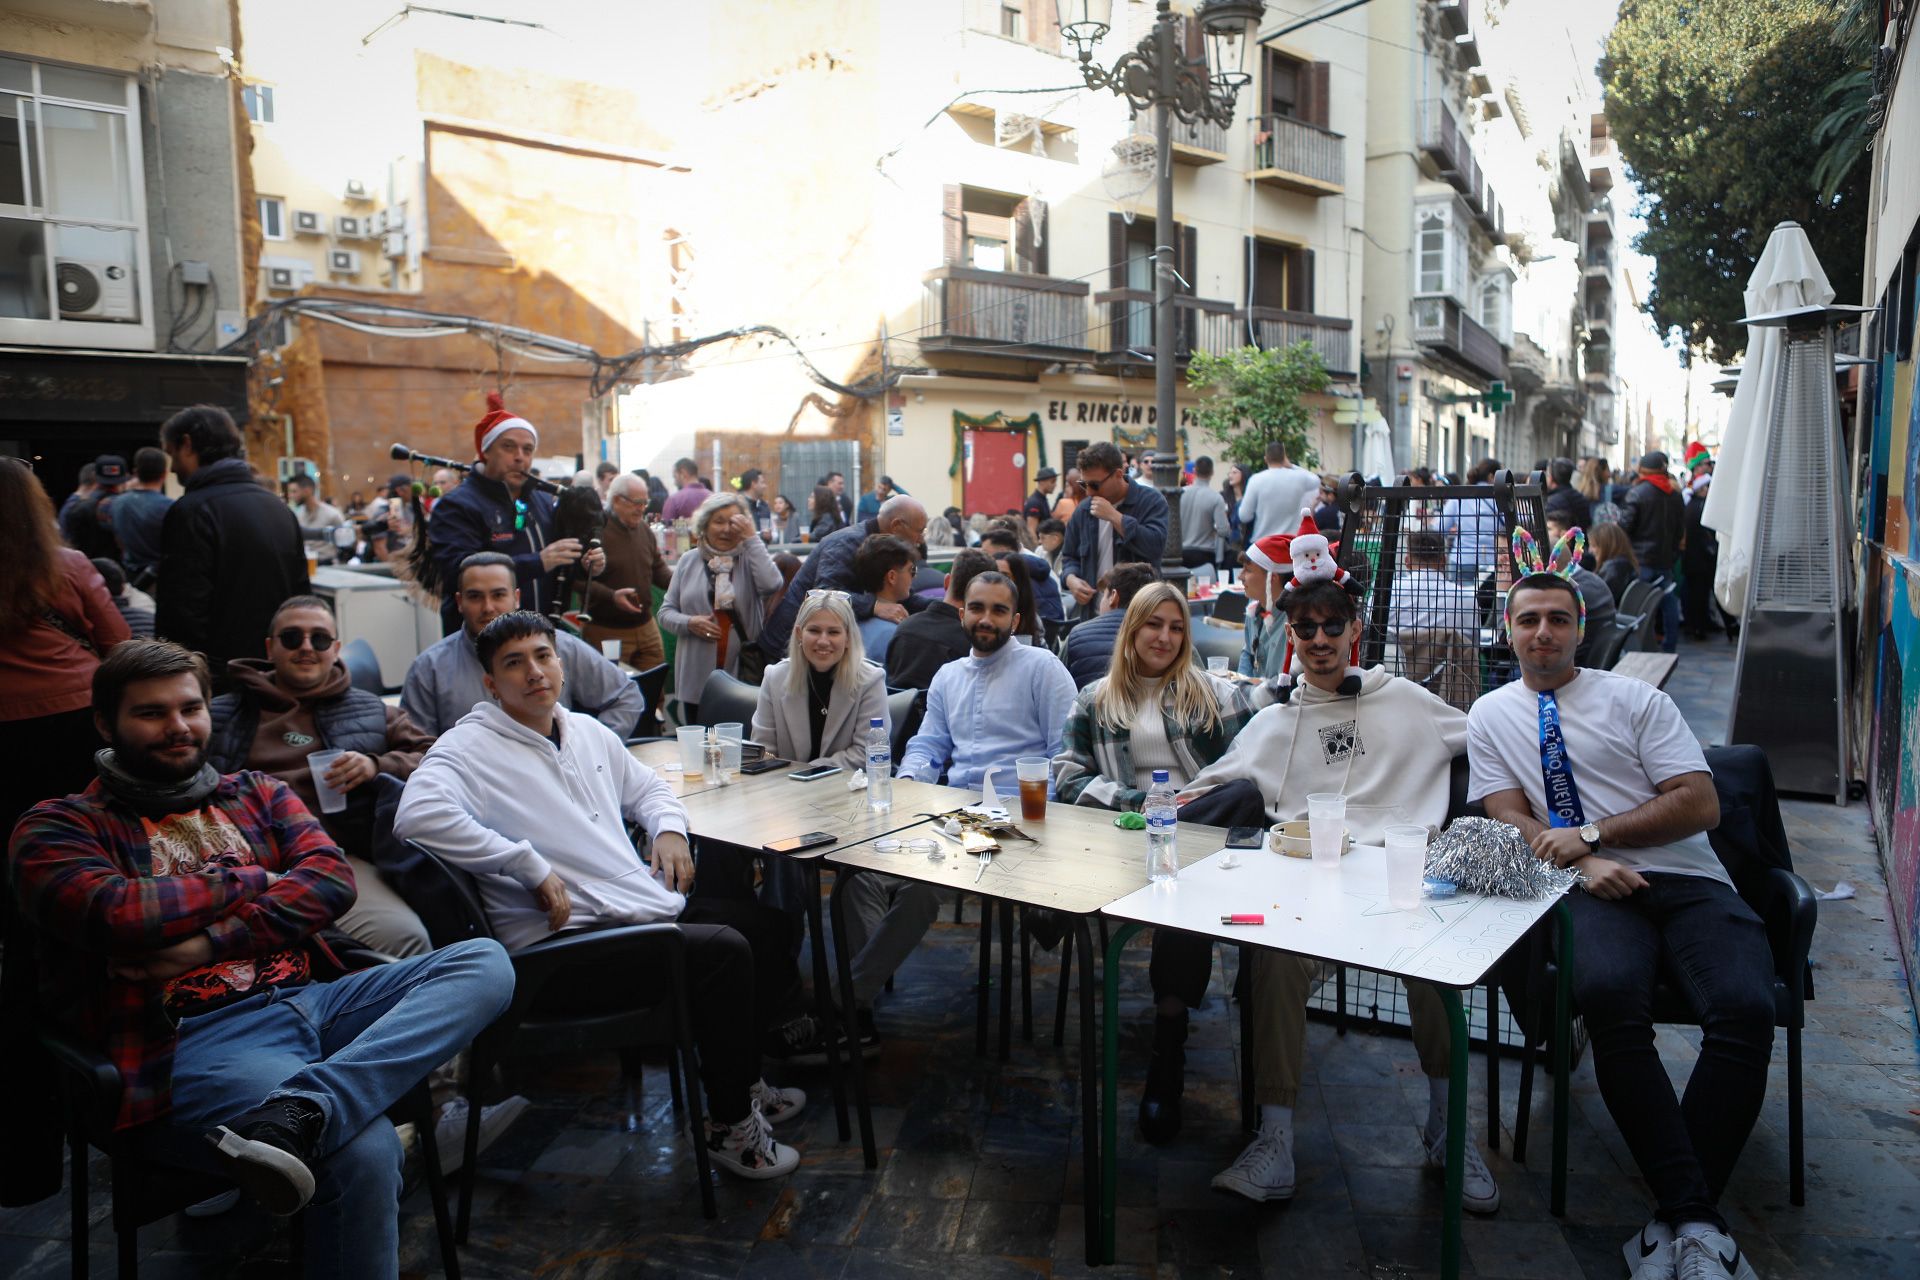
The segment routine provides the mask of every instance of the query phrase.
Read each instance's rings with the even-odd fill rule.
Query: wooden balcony
[[[1470,145],[1470,136],[1448,103],[1438,97],[1420,100],[1416,125],[1416,146],[1434,162],[1441,177],[1471,199],[1476,188],[1484,183]]]
[[[1266,351],[1309,341],[1329,373],[1352,375],[1358,371],[1352,353],[1352,322],[1348,319],[1274,308],[1254,307],[1237,313],[1236,317],[1243,333],[1249,336],[1253,344]]]
[[[1343,194],[1345,178],[1345,139],[1343,135],[1285,116],[1260,116],[1255,119],[1252,166],[1246,177],[1255,183],[1317,197]]]
[[[1086,359],[1090,354],[1086,300],[1091,288],[1085,281],[947,265],[926,274],[919,345],[926,355],[963,354],[1022,360]]]
[[[1192,166],[1202,166],[1220,163],[1226,159],[1226,131],[1219,125],[1206,121],[1188,122],[1172,117],[1171,155],[1174,163]],[[1151,141],[1156,138],[1153,128],[1153,113],[1148,111],[1135,113],[1132,123],[1133,136]]]
[[[1497,337],[1469,316],[1454,298],[1444,295],[1415,297],[1412,303],[1414,340],[1450,357],[1485,378],[1506,380],[1509,375],[1506,353]]]
[[[1100,361],[1110,365],[1152,364],[1158,355],[1153,294],[1150,290],[1120,289],[1093,294],[1094,320],[1091,343]],[[1217,355],[1248,345],[1231,302],[1176,295],[1173,300],[1175,323],[1174,360],[1185,362],[1195,350]]]

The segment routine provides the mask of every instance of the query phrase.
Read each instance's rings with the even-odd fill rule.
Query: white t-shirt
[[[1628,812],[1655,798],[1659,784],[1682,774],[1709,771],[1702,750],[1670,697],[1644,681],[1599,669],[1583,669],[1556,693],[1564,745],[1585,818],[1593,822]],[[1536,818],[1548,812],[1541,761],[1538,694],[1518,679],[1477,699],[1469,715],[1470,801],[1515,788],[1522,790]],[[1598,853],[1634,870],[1705,876],[1732,885],[1704,832],[1664,846],[1631,849],[1602,846]]]

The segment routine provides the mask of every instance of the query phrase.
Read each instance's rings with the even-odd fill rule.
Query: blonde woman
[[[678,637],[675,649],[675,685],[683,710],[684,723],[693,723],[705,681],[714,669],[737,673],[742,649],[757,638],[765,620],[767,600],[784,586],[784,578],[755,530],[747,503],[737,493],[711,496],[697,508],[692,521],[693,547],[679,559],[659,611],[659,624]]]
[[[1126,609],[1107,675],[1077,694],[1053,768],[1057,801],[1132,811],[1142,807],[1153,770],[1166,769],[1176,790],[1225,753],[1232,739],[1261,709],[1278,699],[1273,682],[1241,683],[1212,675],[1195,664],[1187,600],[1179,589],[1162,581],[1141,588]],[[1153,1144],[1169,1142],[1180,1130],[1188,1011],[1203,1001],[1212,963],[1209,939],[1166,929],[1155,929],[1150,975],[1156,1001],[1155,1042],[1139,1116],[1142,1135]]]
[[[867,660],[849,596],[843,591],[819,589],[807,593],[796,615],[788,657],[766,670],[753,720],[751,737],[779,757],[812,765],[837,765],[849,771],[866,767],[866,738],[876,718],[890,732],[883,670]],[[941,893],[934,886],[878,873],[861,873],[846,884],[847,932],[858,1037],[862,1053],[878,1052],[879,1041],[872,1014],[873,1001],[897,967],[905,961],[938,914]],[[770,859],[763,863],[762,901],[797,914],[804,903],[804,880],[794,862]],[[800,1065],[826,1061],[826,1040],[822,1022],[803,1018],[807,1034],[784,1045],[784,1057]],[[848,1052],[843,1021],[836,1019],[841,1028],[840,1053]]]

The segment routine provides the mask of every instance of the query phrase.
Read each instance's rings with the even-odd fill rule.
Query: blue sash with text
[[[1550,827],[1581,827],[1586,821],[1561,731],[1556,695],[1552,690],[1538,692],[1540,749]]]

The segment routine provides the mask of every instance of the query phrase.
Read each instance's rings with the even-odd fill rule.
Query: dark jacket
[[[788,654],[793,623],[808,592],[816,588],[848,591],[856,619],[864,621],[873,615],[874,597],[855,588],[852,562],[863,540],[879,532],[876,521],[870,520],[838,530],[816,543],[789,585],[779,608],[764,622],[757,644],[775,662]],[[911,596],[903,603],[910,613],[922,611],[928,603],[923,597]]]
[[[1592,523],[1592,508],[1590,500],[1577,489],[1569,485],[1551,490],[1546,496],[1544,504],[1545,515],[1550,518],[1557,517],[1564,518],[1568,526],[1589,529]]]
[[[1067,635],[1062,657],[1078,689],[1082,689],[1108,674],[1125,609],[1113,609],[1078,624]]]
[[[1684,523],[1683,501],[1677,491],[1664,490],[1643,476],[1629,491],[1621,507],[1620,527],[1628,534],[1640,566],[1664,574],[1671,573],[1678,554]]]
[[[272,617],[282,600],[310,591],[305,548],[296,518],[279,496],[256,481],[244,458],[230,458],[201,466],[184,485],[184,493],[167,511],[162,524],[162,552],[157,590],[156,633],[206,655],[211,671],[223,682],[229,659],[260,655]]]
[[[521,493],[527,509],[517,530],[515,502],[503,483],[477,473],[469,475],[458,487],[435,502],[428,523],[428,551],[439,568],[445,585],[441,609],[444,636],[461,628],[453,586],[460,562],[467,556],[482,551],[499,552],[513,557],[523,610],[546,613],[557,588],[557,571],[546,571],[540,560],[540,550],[553,539],[554,497],[529,483]]]
[[[1122,529],[1113,539],[1111,564],[1142,562],[1155,566],[1156,572],[1163,557],[1169,529],[1169,510],[1165,498],[1150,486],[1131,481],[1126,497],[1116,505],[1122,517]],[[1097,584],[1100,522],[1092,515],[1091,502],[1082,502],[1068,521],[1058,566],[1063,583],[1068,576],[1078,576],[1090,584]]]
[[[890,687],[926,690],[941,666],[969,655],[971,644],[958,609],[945,599],[932,601],[924,610],[901,623],[888,647],[886,665],[887,683]]]
[[[1637,574],[1634,566],[1625,557],[1617,557],[1599,566],[1594,572],[1611,588],[1617,606],[1630,584],[1637,580]]]

